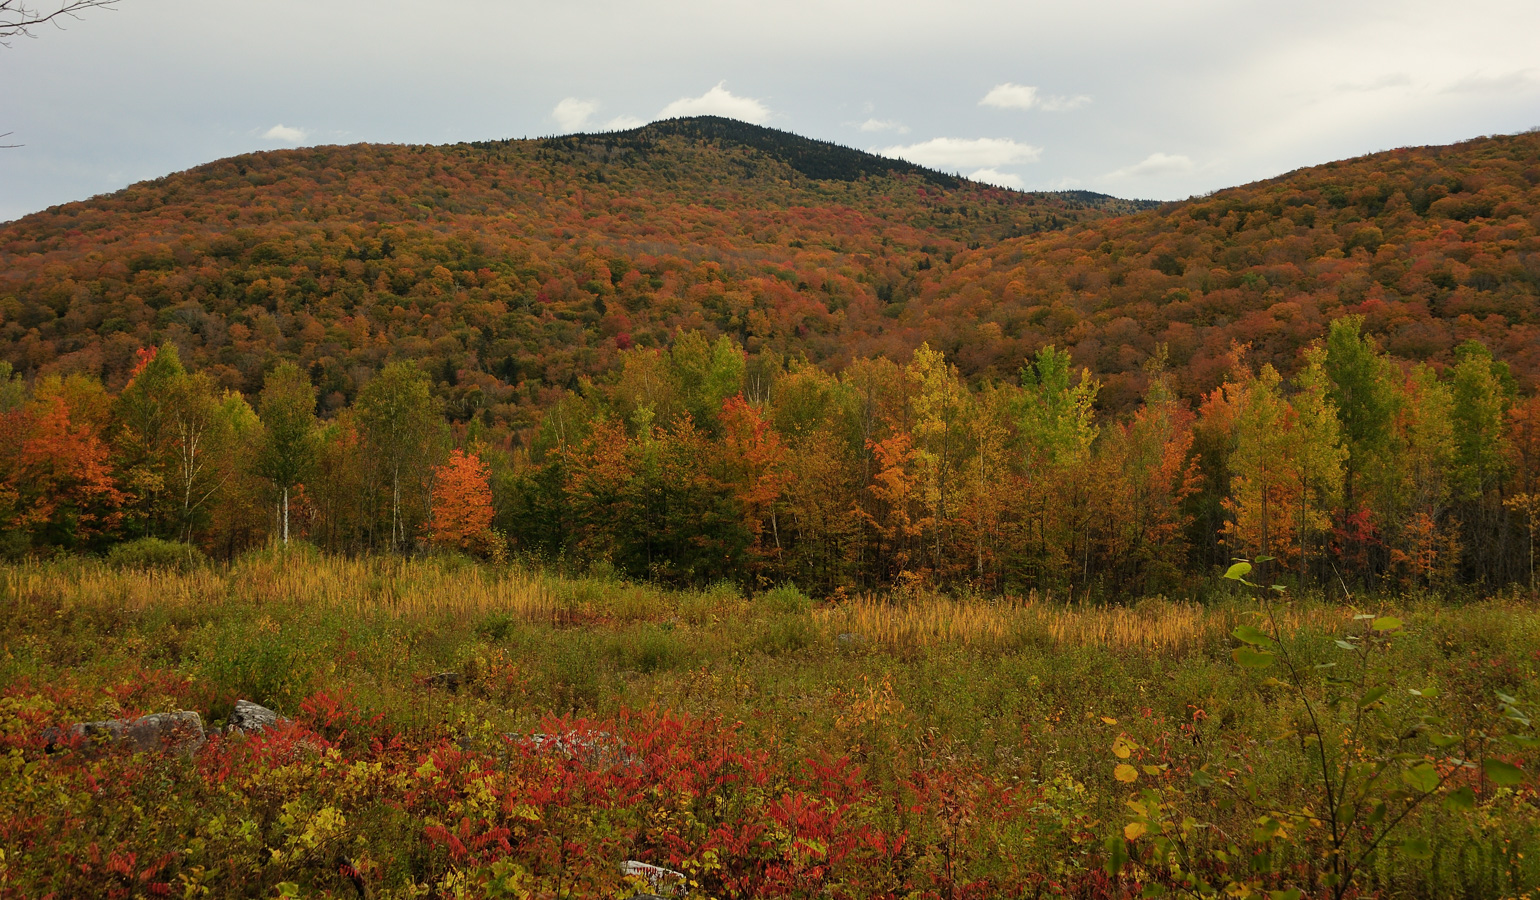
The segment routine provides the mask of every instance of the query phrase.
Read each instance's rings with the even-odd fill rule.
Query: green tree
[[[413,362],[399,361],[388,365],[360,391],[356,407],[357,417],[370,457],[387,494],[390,513],[390,547],[399,550],[412,530],[408,518],[427,507],[428,473],[440,448],[444,425],[438,402],[430,393],[430,379]],[[419,488],[409,497],[407,490]]]
[[[276,498],[281,541],[287,547],[290,537],[290,502],[292,490],[306,479],[315,462],[317,450],[317,428],[315,391],[308,376],[292,363],[283,362],[267,374],[259,400],[259,414],[263,427],[263,436],[257,460],[259,474],[272,484]]]
[[[1494,360],[1485,346],[1470,340],[1456,349],[1457,362],[1450,374],[1454,444],[1452,479],[1465,538],[1464,544],[1469,576],[1491,583],[1507,579],[1502,569],[1508,560],[1501,490],[1509,472],[1509,449],[1504,426],[1509,399],[1505,389],[1506,365]]]
[[[1347,454],[1343,474],[1343,501],[1349,513],[1356,512],[1363,504],[1359,496],[1360,486],[1364,473],[1377,463],[1387,459],[1386,450],[1397,405],[1394,365],[1380,351],[1372,339],[1362,335],[1363,317],[1354,315],[1336,319],[1329,327],[1323,364],[1329,384],[1327,397],[1336,409]]]

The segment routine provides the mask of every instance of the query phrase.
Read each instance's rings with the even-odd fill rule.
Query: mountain
[[[672,120],[621,133],[441,146],[357,145],[247,154],[42,212],[0,227],[0,356],[24,373],[79,371],[122,385],[140,347],[172,340],[188,361],[235,389],[253,392],[275,357],[295,358],[310,369],[330,409],[350,401],[364,377],[390,357],[413,356],[437,374],[449,399],[486,405],[500,417],[520,420],[552,394],[604,371],[624,347],[666,344],[680,327],[732,334],[751,349],[769,348],[835,363],[848,358],[851,335],[880,328],[883,310],[916,292],[926,273],[971,247],[1059,229],[1148,206],[1098,195],[1015,192],[967,181],[898,161],[721,118]]]
[[[1142,365],[1164,345],[1180,392],[1193,399],[1219,384],[1229,368],[1232,345],[1246,344],[1255,363],[1270,362],[1286,374],[1297,368],[1300,348],[1323,334],[1328,321],[1351,313],[1364,316],[1366,329],[1398,358],[1447,366],[1460,342],[1478,338],[1509,363],[1524,389],[1532,392],[1540,380],[1540,133],[1533,132],[1445,146],[1401,149],[1314,167],[1133,215],[1083,224],[1048,235],[1008,239],[955,257],[948,266],[929,273],[925,285],[892,321],[911,343],[923,336],[971,372],[1013,373],[1023,357],[1046,343],[1070,348],[1076,361],[1107,379],[1104,403],[1126,409],[1145,387]]]
[[[1144,388],[1144,362],[1165,349],[1179,392],[1194,398],[1220,381],[1237,341],[1286,372],[1332,317],[1355,312],[1396,356],[1444,364],[1459,341],[1480,337],[1530,390],[1540,376],[1540,134],[1485,138],[1447,147],[1404,149],[1307,169],[1180,203],[1156,205],[1085,192],[1023,193],[983,185],[906,163],[725,118],[668,120],[625,132],[441,146],[356,145],[246,154],[0,225],[0,356],[24,373],[85,372],[121,386],[141,347],[173,340],[187,361],[232,388],[252,393],[277,357],[307,366],[329,410],[348,404],[367,375],[395,356],[419,359],[453,408],[524,424],[561,392],[609,371],[624,348],[667,345],[680,328],[730,335],[744,345],[837,367],[860,355],[904,356],[927,340],[970,374],[1012,378],[1024,357],[1051,342],[1103,377],[1105,407],[1125,410]]]

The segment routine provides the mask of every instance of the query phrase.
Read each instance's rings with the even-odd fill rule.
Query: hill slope
[[[121,384],[139,347],[173,339],[187,360],[234,388],[253,392],[274,356],[293,358],[308,366],[334,409],[352,398],[363,375],[394,355],[415,357],[440,376],[445,392],[473,388],[503,416],[606,368],[619,348],[666,343],[679,327],[731,333],[752,349],[767,347],[839,361],[851,334],[912,291],[918,274],[966,249],[1138,208],[1113,198],[1018,193],[960,180],[905,163],[724,119],[667,121],[625,133],[436,147],[360,145],[253,154],[224,160],[87,201],[58,207],[0,227],[0,353],[23,372],[84,371]]]
[[[1253,358],[1292,372],[1301,346],[1323,334],[1327,321],[1351,313],[1363,314],[1368,329],[1397,357],[1446,365],[1459,342],[1477,337],[1506,359],[1529,390],[1540,376],[1540,132],[1470,141],[1452,146],[1405,149],[1319,166],[1136,215],[1091,223],[1051,235],[1011,239],[957,257],[947,269],[933,271],[895,323],[911,343],[922,335],[973,371],[1013,372],[1022,357],[1048,342],[1071,348],[1076,361],[1109,378],[1108,403],[1124,406],[1143,389],[1142,363],[1164,342],[1184,394],[1195,396],[1223,379],[1232,342],[1250,343]]]
[[[229,387],[252,392],[274,357],[296,358],[312,372],[330,409],[348,403],[367,374],[395,355],[421,360],[450,400],[519,422],[581,378],[604,373],[622,348],[666,344],[680,327],[732,335],[750,350],[771,349],[834,365],[865,355],[903,356],[926,340],[970,372],[1006,377],[1037,347],[1054,342],[1107,379],[1102,403],[1124,410],[1143,388],[1142,363],[1165,344],[1180,392],[1193,397],[1219,382],[1235,341],[1286,372],[1330,318],[1355,311],[1397,356],[1444,363],[1457,342],[1477,336],[1508,361],[1527,388],[1540,379],[1540,133],[1482,139],[1448,147],[1400,150],[1318,167],[1161,208],[1084,193],[1026,194],[979,185],[898,161],[743,123],[707,118],[667,121],[627,132],[435,147],[359,145],[244,155],[38,214],[0,228],[0,354],[23,372],[84,371],[121,385],[139,347],[167,340]]]

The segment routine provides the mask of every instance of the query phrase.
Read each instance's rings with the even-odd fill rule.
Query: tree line
[[[0,382],[0,547],[10,557],[103,550],[142,537],[189,542],[218,557],[301,538],[334,553],[417,552],[437,545],[500,560],[511,553],[568,566],[607,565],[629,576],[674,583],[791,581],[824,594],[922,584],[1078,596],[1182,591],[1234,557],[1273,557],[1274,575],[1307,584],[1442,590],[1533,583],[1533,533],[1540,504],[1540,399],[1519,396],[1505,364],[1472,340],[1443,371],[1394,359],[1363,333],[1361,318],[1343,317],[1305,350],[1293,378],[1248,363],[1245,346],[1234,347],[1228,378],[1195,404],[1175,396],[1159,353],[1147,365],[1148,387],[1137,409],[1117,417],[1098,412],[1099,381],[1058,348],[1043,346],[1010,381],[963,378],[942,354],[923,344],[908,360],[858,358],[837,373],[769,351],[749,355],[730,338],[681,331],[668,349],[627,349],[614,375],[566,393],[530,432],[492,431],[478,419],[451,423],[427,373],[408,360],[390,363],[365,382],[353,404],[322,420],[309,375],[291,363],[274,364],[251,399],[183,366],[174,344],[143,350],[130,380],[115,396],[89,375],[41,376],[28,383],[6,369]]]

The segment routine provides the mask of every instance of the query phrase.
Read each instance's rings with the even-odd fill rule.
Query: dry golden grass
[[[1209,609],[1196,604],[1152,598],[1131,607],[1052,604],[1030,597],[1024,600],[968,601],[929,596],[898,604],[867,596],[817,614],[830,633],[850,633],[889,648],[903,649],[942,644],[955,644],[983,650],[1006,650],[1029,646],[1103,646],[1136,651],[1182,653],[1216,642],[1225,642],[1246,613],[1234,608]],[[1307,606],[1285,610],[1279,623],[1287,632],[1302,628],[1334,628],[1351,617],[1351,611],[1327,606]]]
[[[118,569],[98,564],[22,564],[0,568],[0,582],[7,597],[51,597],[65,606],[96,605],[127,609],[174,608],[234,601],[259,605],[292,604],[362,613],[379,612],[402,617],[426,616],[468,618],[496,613],[531,621],[550,621],[557,607],[545,579],[519,572],[494,572],[473,566],[447,567],[433,561],[380,557],[356,559],[274,554],[248,558],[233,566],[197,568],[190,571]]]

